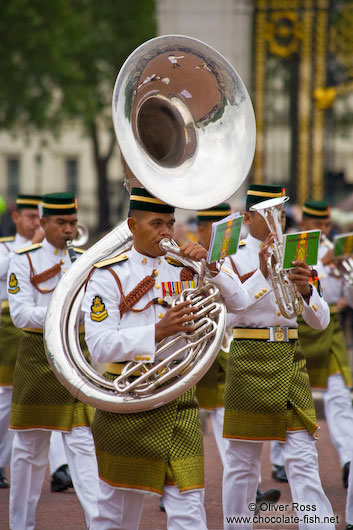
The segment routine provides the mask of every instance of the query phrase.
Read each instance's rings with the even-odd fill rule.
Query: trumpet
[[[290,319],[300,314],[303,306],[302,299],[296,287],[290,279],[287,272],[280,267],[283,261],[283,241],[282,218],[282,213],[279,207],[290,198],[285,196],[264,201],[250,207],[250,210],[258,212],[265,220],[270,231],[275,234],[275,238],[271,248],[267,263],[267,268],[271,279],[276,300],[280,311],[284,317]]]
[[[349,285],[353,286],[353,259],[350,257],[348,257],[340,261],[341,269],[338,266],[337,262],[334,261],[331,268],[330,275],[339,278],[343,278]],[[334,248],[334,245],[328,238],[325,234],[322,234],[321,239],[322,243],[326,245],[330,250]]]

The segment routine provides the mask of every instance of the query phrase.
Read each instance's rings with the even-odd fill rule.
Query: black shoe
[[[9,488],[9,484],[5,474],[4,468],[0,468],[0,488],[6,489],[4,488]]]
[[[350,462],[346,462],[343,467],[342,470],[342,474],[343,486],[346,490],[348,487],[348,480],[350,468]],[[353,529],[353,526],[352,527]]]
[[[281,491],[276,489],[272,488],[264,491],[258,489],[256,495],[256,507],[255,514],[258,515],[261,510],[266,511],[269,507],[269,505],[274,504],[278,501],[281,495]]]
[[[51,492],[57,492],[64,491],[73,486],[70,473],[67,464],[64,464],[57,469],[52,475],[51,486]]]
[[[273,465],[272,470],[272,478],[277,481],[280,482],[288,482],[288,480],[286,474],[285,467],[283,466],[277,465]]]
[[[345,528],[345,530],[353,530],[353,524],[347,524]]]
[[[165,508],[164,506],[163,499],[164,498],[160,497],[160,501],[159,505],[160,511],[165,512]]]

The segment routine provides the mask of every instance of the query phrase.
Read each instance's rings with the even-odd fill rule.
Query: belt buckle
[[[272,326],[268,327],[269,331],[269,337],[268,342],[289,342],[288,335],[288,327]]]

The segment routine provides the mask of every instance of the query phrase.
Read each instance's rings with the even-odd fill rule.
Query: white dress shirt
[[[10,260],[12,254],[15,250],[31,245],[31,241],[25,238],[17,233],[14,240],[5,242],[0,242],[0,301],[7,300],[8,296],[7,289],[7,277]]]
[[[167,308],[157,305],[153,305],[143,312],[135,313],[131,310],[120,317],[119,305],[121,300],[120,291],[112,274],[107,270],[103,268],[94,271],[88,284],[82,308],[85,314],[86,341],[92,356],[96,362],[119,362],[131,360],[139,360],[135,356],[148,356],[148,361],[153,363],[156,349],[155,334],[155,326],[166,313]],[[169,264],[164,257],[152,258],[141,254],[134,248],[127,253],[128,259],[111,266],[120,279],[125,297],[129,294],[138,284],[145,277],[152,274],[153,270],[157,270],[158,274],[155,278],[155,285],[141,299],[133,308],[138,309],[143,308],[151,300],[162,296],[162,282],[171,282],[180,281],[180,274],[181,268]],[[227,309],[231,311],[245,310],[250,300],[249,295],[237,277],[230,268],[224,267],[212,280],[218,287],[225,301]],[[91,320],[91,307],[96,296],[100,297],[107,315],[102,321]]]
[[[296,317],[289,319],[285,318],[280,312],[274,294],[270,278],[265,279],[260,270],[259,252],[262,241],[256,239],[252,236],[248,235],[245,245],[240,247],[236,254],[232,258],[241,276],[254,270],[257,271],[242,285],[249,291],[253,291],[253,284],[260,285],[262,280],[263,288],[253,295],[256,299],[256,303],[250,306],[248,310],[237,310],[235,314],[229,315],[227,325],[234,327],[257,328],[266,328],[272,326],[276,326],[293,328],[297,328],[297,321]],[[303,307],[302,316],[306,323],[315,329],[321,330],[327,328],[330,318],[329,307],[323,298],[319,296],[317,291],[314,286],[308,305],[303,298]]]
[[[319,247],[318,258],[318,263],[315,269],[317,270],[322,290],[323,295],[328,304],[336,304],[339,299],[343,298],[346,300],[350,307],[353,307],[353,286],[351,286],[341,277],[337,277],[331,274],[331,269],[329,265],[323,265],[322,260],[330,248],[325,243],[321,243]]]
[[[11,317],[16,327],[21,328],[30,328],[39,329],[43,328],[46,312],[51,296],[50,290],[56,287],[62,275],[67,269],[71,263],[69,255],[66,249],[61,250],[56,248],[44,238],[41,247],[28,253],[33,266],[35,275],[41,273],[59,263],[61,263],[61,272],[52,278],[37,285],[41,290],[49,292],[40,293],[30,282],[30,266],[29,261],[25,253],[21,254],[12,254],[9,267],[8,276],[8,280],[11,273],[15,273],[18,283],[19,291],[14,294],[8,293]]]

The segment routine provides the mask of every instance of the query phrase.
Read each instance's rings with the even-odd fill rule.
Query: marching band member
[[[88,527],[97,510],[96,493],[98,479],[97,466],[92,435],[89,426],[93,410],[77,400],[59,383],[49,365],[44,351],[43,336],[43,326],[50,297],[60,278],[71,263],[66,247],[66,241],[75,237],[77,221],[77,205],[73,194],[57,193],[45,195],[43,199],[43,216],[39,222],[45,234],[44,242],[17,251],[10,261],[8,280],[8,291],[11,317],[15,325],[25,332],[18,355],[14,376],[14,387],[10,421],[10,428],[15,431],[11,461],[10,526],[11,530],[29,530],[35,527],[35,514],[45,474],[51,431],[61,431],[75,490],[83,508]]]
[[[352,402],[349,389],[352,385],[351,369],[349,363],[348,353],[343,332],[340,325],[339,312],[343,301],[353,307],[353,287],[346,282],[343,277],[337,277],[331,274],[331,267],[334,261],[333,256],[333,249],[328,246],[325,237],[319,248],[319,260],[317,270],[323,295],[330,307],[331,319],[327,328],[323,331],[310,328],[303,320],[299,318],[299,335],[306,358],[311,387],[323,390],[324,409],[331,439],[338,453],[342,470],[343,484],[347,489],[349,468],[353,453],[353,413]],[[321,230],[323,235],[327,238],[331,230],[330,209],[327,201],[306,201],[302,210],[302,216],[301,230]]]
[[[268,279],[267,262],[269,248],[274,239],[274,234],[270,234],[265,219],[257,212],[248,211],[251,205],[286,194],[281,186],[250,185],[247,198],[247,211],[244,219],[249,228],[249,235],[233,258],[239,276],[245,285],[261,278],[263,287],[254,295],[258,301],[247,311],[238,311],[234,318],[233,340],[231,344],[226,375],[224,436],[227,440],[226,457],[223,485],[223,507],[226,529],[238,528],[253,529],[253,522],[234,523],[229,518],[233,516],[252,516],[251,507],[255,500],[260,469],[263,440],[280,440],[293,502],[293,509],[298,509],[299,503],[307,507],[300,514],[299,529],[320,528],[335,528],[333,523],[310,524],[311,508],[320,517],[333,516],[331,506],[323,490],[319,476],[315,437],[318,428],[304,358],[298,339],[296,318],[288,319],[282,316],[276,303],[271,283]],[[297,287],[303,301],[303,319],[315,329],[325,329],[329,322],[329,310],[327,304],[309,282],[310,270],[303,262],[295,262],[290,278]]]
[[[162,495],[168,520],[168,530],[206,529],[206,517],[203,503],[204,491],[203,447],[199,411],[195,396],[193,388],[176,399],[158,408],[138,413],[124,414],[96,410],[92,428],[94,436],[100,476],[99,516],[92,523],[92,530],[111,530],[115,528],[138,529],[145,492]],[[124,255],[97,264],[88,284],[83,306],[85,317],[86,340],[92,356],[97,362],[108,362],[107,377],[114,379],[121,371],[124,362],[131,360],[142,360],[153,363],[158,341],[185,330],[184,324],[193,319],[193,310],[186,301],[168,309],[165,298],[171,287],[183,284],[183,270],[165,256],[158,243],[164,238],[173,238],[174,208],[154,197],[142,188],[131,188],[129,226],[133,235],[133,249]],[[246,308],[249,297],[232,271],[218,270],[215,263],[208,266],[214,276],[213,281],[218,286],[230,310]],[[181,246],[182,255],[197,260],[207,257],[207,251],[194,241]]]
[[[226,369],[229,351],[232,338],[232,329],[227,329],[225,333],[221,349],[215,361],[204,377],[196,384],[196,395],[200,408],[209,411],[213,431],[223,466],[225,465],[225,455],[226,441],[223,437],[224,411],[224,390]],[[223,219],[232,213],[230,204],[226,203],[222,203],[214,207],[204,210],[197,211],[197,231],[200,244],[208,251],[212,232],[212,223]],[[256,498],[257,503],[265,502],[274,503],[278,501],[280,497],[280,491],[272,488],[264,491],[257,489]],[[232,271],[234,265],[232,256],[227,256],[224,261],[224,265]]]
[[[13,325],[10,315],[7,291],[7,276],[11,253],[15,250],[33,243],[41,241],[43,237],[43,233],[40,228],[38,206],[42,200],[40,195],[17,195],[16,204],[16,209],[13,213],[13,219],[16,226],[16,236],[0,238],[0,297],[1,301],[0,334],[0,488],[8,487],[8,482],[4,470],[10,463],[13,433],[8,430],[11,406],[13,377],[17,354],[23,334],[20,330]]]

